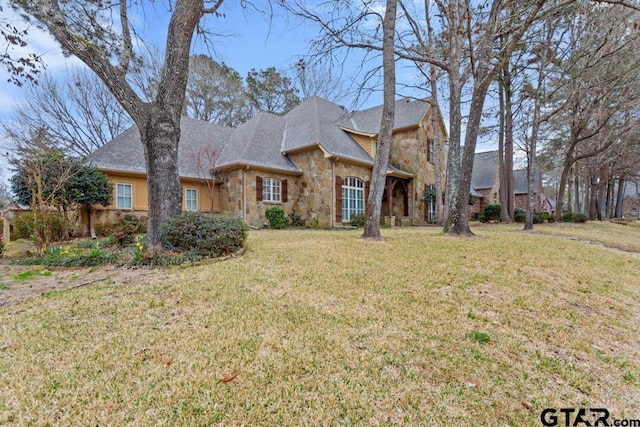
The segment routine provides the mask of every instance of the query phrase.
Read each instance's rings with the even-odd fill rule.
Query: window
[[[132,210],[132,184],[128,184],[116,183],[116,209],[127,209]]]
[[[271,178],[263,178],[262,195],[262,200],[268,202],[281,202],[281,181],[277,179]]]
[[[435,159],[434,155],[435,149],[435,142],[433,139],[429,139],[428,142],[428,161],[431,163],[435,163]]]
[[[436,193],[434,185],[429,185],[426,196],[427,206],[427,222],[431,223],[435,223],[437,218],[436,211]]]
[[[348,177],[343,180],[342,191],[342,221],[347,222],[351,221],[351,216],[357,214],[364,214],[364,182],[358,178]]]
[[[634,207],[635,208],[632,208],[631,212],[631,216],[634,217],[638,217],[638,209]]]
[[[185,209],[188,211],[197,211],[198,209],[198,193],[197,189],[191,189],[187,188],[185,191]]]

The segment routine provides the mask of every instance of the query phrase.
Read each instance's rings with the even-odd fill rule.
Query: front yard
[[[609,224],[553,225],[536,226],[535,234],[519,232],[520,226],[478,226],[478,239],[460,239],[442,236],[437,228],[385,229],[383,244],[359,240],[361,231],[251,231],[245,255],[196,267],[133,271],[140,274],[123,281],[120,271],[102,269],[90,285],[63,290],[67,271],[51,270],[51,276],[16,279],[17,269],[0,278],[0,295],[39,280],[62,285],[22,301],[14,300],[0,307],[0,424],[37,425],[336,425],[539,425],[543,408],[606,407],[614,418],[640,418],[640,256],[640,227]],[[89,269],[76,269],[79,284],[87,284]],[[35,267],[21,266],[22,271],[38,271]]]

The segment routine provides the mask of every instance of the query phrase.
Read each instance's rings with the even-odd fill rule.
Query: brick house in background
[[[272,206],[280,206],[288,213],[294,210],[308,224],[327,227],[349,223],[351,215],[363,213],[368,193],[382,111],[381,106],[351,113],[328,100],[313,96],[283,116],[261,113],[237,128],[233,129],[187,118],[182,118],[179,151],[179,172],[183,189],[183,209],[224,214],[242,217],[250,225],[260,227],[266,222],[265,210]],[[444,142],[448,137],[439,109],[425,100],[396,100],[395,123],[381,216],[396,217],[397,224],[420,225],[434,219],[435,206],[427,206],[422,201],[422,192],[435,185],[435,161],[440,163],[444,183],[445,160],[444,149],[436,152],[434,143],[435,131]],[[95,207],[97,223],[110,222],[123,213],[147,214],[147,192],[144,153],[137,128],[132,127],[90,155],[89,160],[107,176],[114,186],[114,204],[107,208]],[[432,125],[432,114],[436,114],[436,130]]]
[[[640,187],[636,181],[625,181],[624,195],[623,202],[623,218],[636,219],[636,220],[640,219]]]
[[[499,195],[500,186],[499,171],[499,163],[498,150],[485,152],[475,154],[474,159],[471,183],[471,195],[475,204],[469,207],[469,214],[471,218],[483,210],[486,205],[491,204],[500,204]],[[515,193],[514,204],[516,209],[526,210],[528,189],[526,169],[513,170],[513,175],[515,186]],[[542,211],[544,197],[542,193],[541,178],[539,175],[535,177],[534,187],[537,189],[534,193],[534,212]]]

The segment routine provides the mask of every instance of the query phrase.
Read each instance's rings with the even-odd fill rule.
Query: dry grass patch
[[[384,229],[385,243],[361,242],[358,231],[252,231],[245,256],[206,266],[165,270],[153,276],[153,282],[142,285],[110,282],[44,295],[0,310],[0,383],[0,423],[78,425],[539,425],[539,414],[544,407],[598,406],[608,408],[615,417],[636,417],[640,401],[640,363],[637,308],[640,302],[640,261],[634,256],[568,239],[516,232],[518,227],[479,228],[480,238],[462,239],[440,236],[437,229]]]

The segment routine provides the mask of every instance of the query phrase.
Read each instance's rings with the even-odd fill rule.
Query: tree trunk
[[[444,149],[444,142],[440,137],[439,127],[440,127],[439,119],[440,110],[438,101],[437,78],[436,66],[430,63],[431,109],[431,124],[434,135],[434,153],[437,158],[434,160],[435,178],[435,183],[436,223],[442,226],[445,216],[445,204],[442,196],[443,192],[442,172],[447,166],[442,164],[441,155]],[[427,25],[428,35],[427,41],[428,45],[427,51],[430,57],[435,57],[434,51],[433,30],[431,23],[431,15],[429,9],[429,2],[425,2],[425,16]]]
[[[621,177],[618,181],[618,186],[614,217],[618,218],[622,218],[624,210],[623,211],[624,198],[625,182],[625,178]]]
[[[601,166],[599,170],[599,175],[597,193],[597,203],[598,207],[597,212],[597,219],[602,220],[606,219],[607,215],[607,195],[608,173],[608,168],[605,166]]]
[[[597,194],[598,192],[598,185],[597,180],[595,176],[591,176],[590,182],[589,195],[589,211],[588,215],[590,220],[594,220],[598,218],[598,198]]]
[[[383,240],[380,231],[380,215],[382,203],[382,199],[386,181],[386,176],[394,123],[395,107],[395,72],[394,43],[397,0],[387,0],[386,9],[383,25],[383,61],[384,89],[383,110],[380,129],[378,137],[372,175],[372,182],[366,206],[367,218],[362,238],[372,240]],[[392,194],[387,194],[388,204],[392,204]]]
[[[508,222],[514,222],[515,186],[513,172],[514,139],[513,128],[513,93],[511,76],[511,72],[508,60],[503,68],[505,93],[505,113],[504,124],[505,128],[504,145],[504,182],[506,186],[505,191],[505,199],[501,199],[501,204],[504,203],[507,216],[505,219]]]
[[[167,114],[157,110],[156,114],[152,114],[145,127],[141,132],[147,166],[147,178],[149,214],[147,228],[147,247],[150,252],[155,253],[162,250],[161,235],[161,227],[164,222],[181,212],[182,204],[182,189],[178,172],[178,144],[180,136],[180,122],[176,122]]]
[[[501,210],[501,221],[506,222],[509,220],[509,214],[507,206],[507,185],[505,179],[506,176],[505,171],[504,146],[505,122],[505,106],[504,71],[503,75],[499,82],[499,124],[498,147],[498,164],[499,186],[499,198]]]
[[[95,212],[91,205],[87,205],[88,220],[89,232],[91,239],[96,239],[97,235],[95,229]]]
[[[123,6],[120,10],[118,25],[121,29],[123,42],[113,50],[101,48],[94,43],[87,42],[86,35],[74,32],[79,23],[69,24],[72,20],[61,10],[56,0],[41,0],[37,6],[39,18],[68,52],[78,57],[101,79],[138,126],[145,152],[147,170],[149,213],[147,241],[148,250],[152,253],[162,250],[160,236],[162,223],[181,210],[182,192],[178,174],[178,145],[180,134],[180,120],[186,90],[191,43],[196,26],[204,13],[215,13],[222,1],[206,8],[203,0],[177,0],[172,3],[172,12],[167,31],[165,58],[158,84],[157,94],[151,103],[145,103],[128,82],[127,75],[133,55],[133,43],[131,35],[131,25],[127,13],[126,2],[119,2]]]

